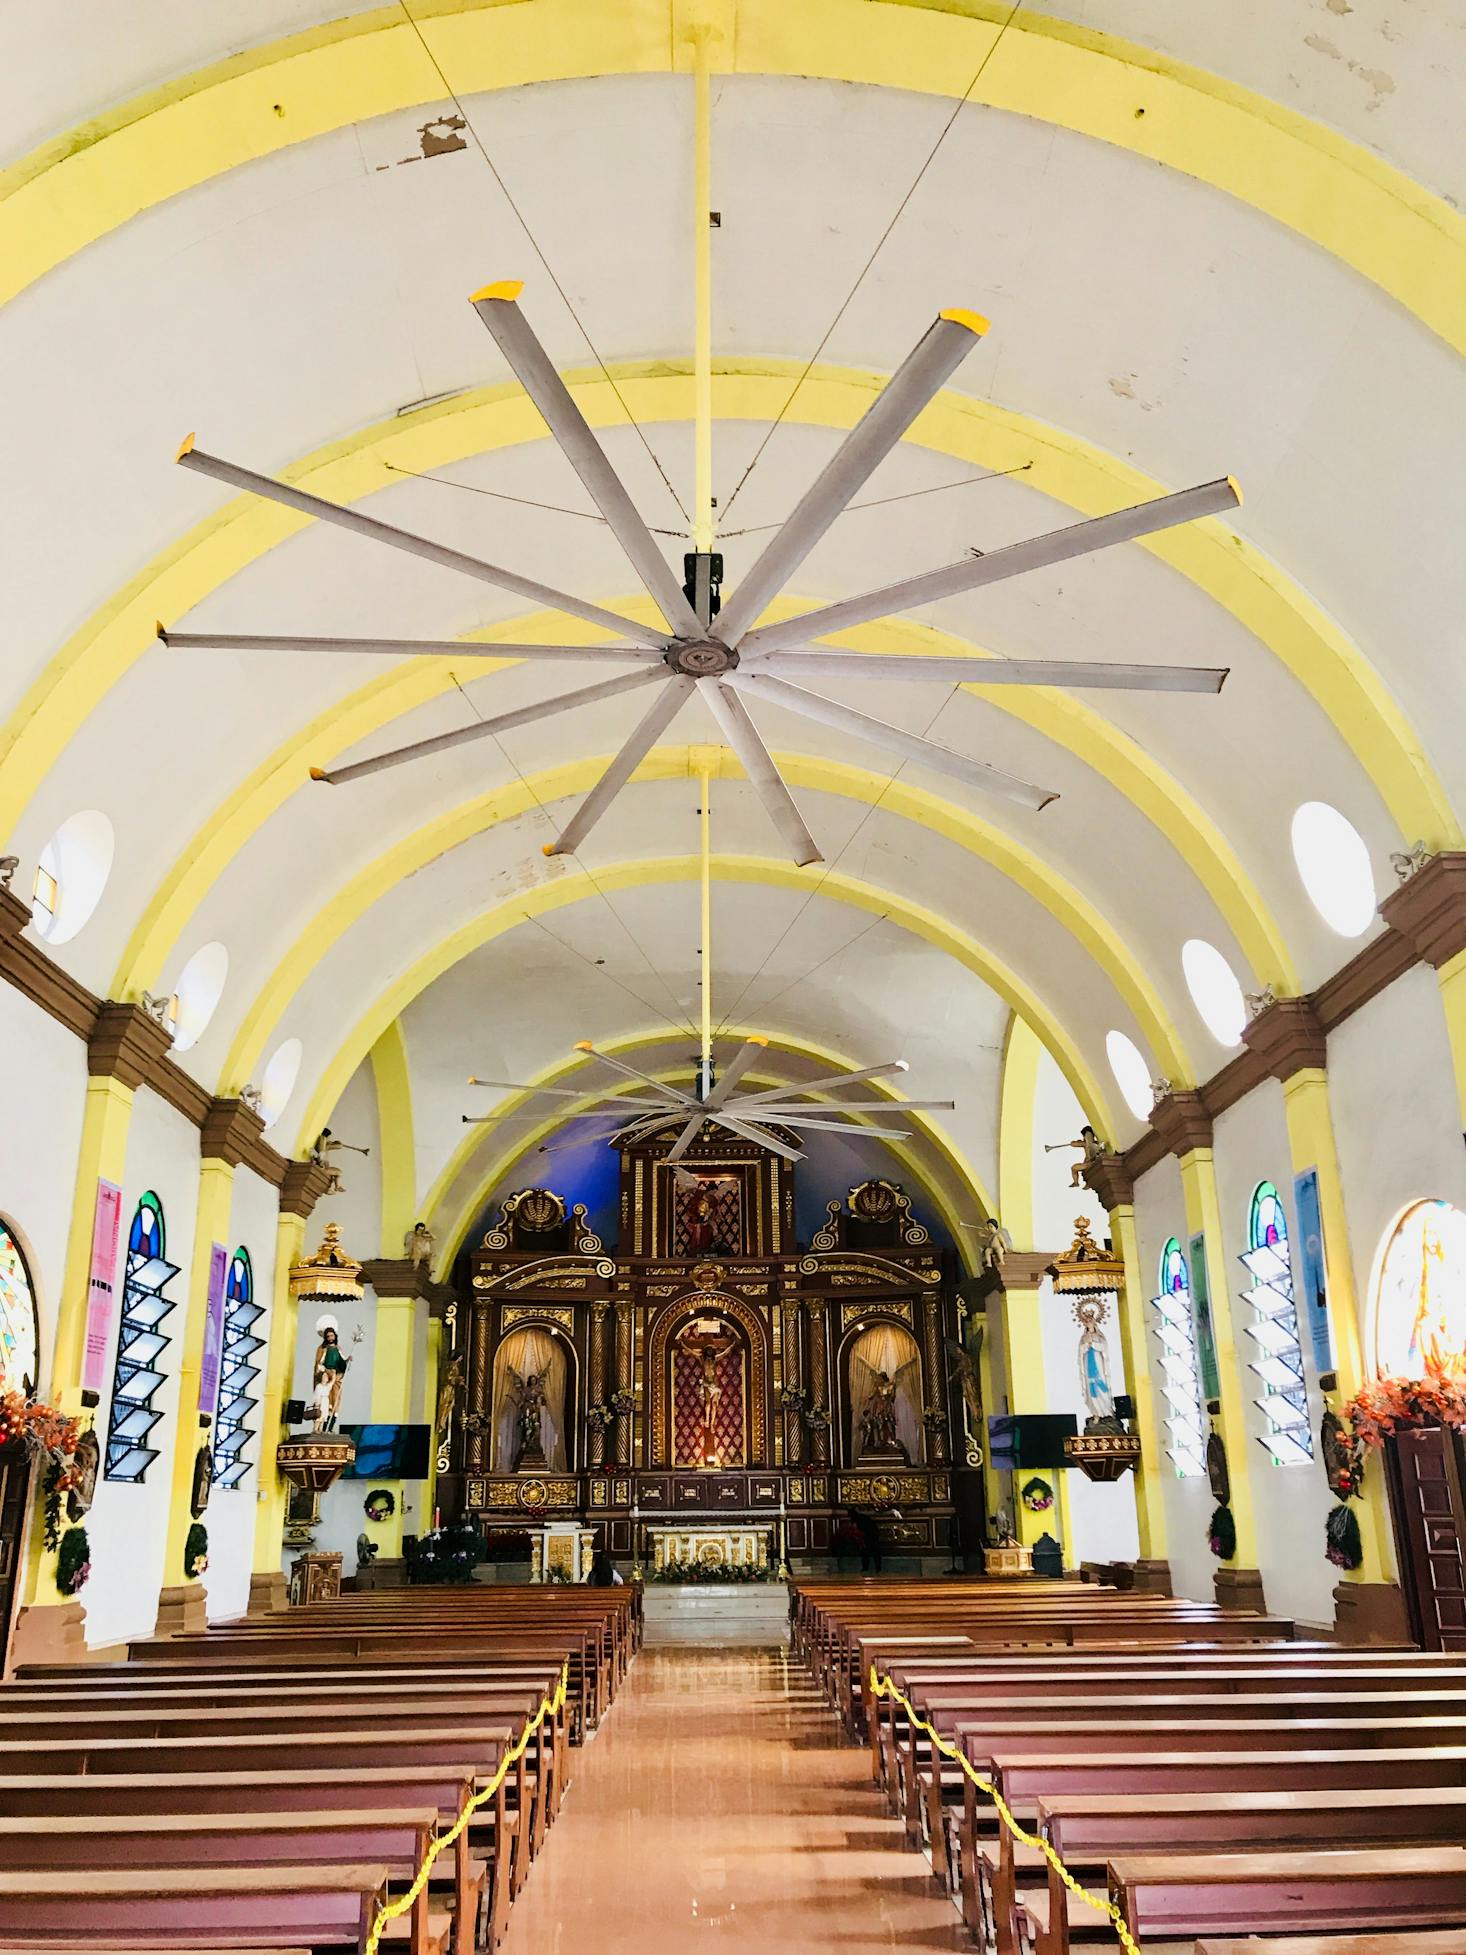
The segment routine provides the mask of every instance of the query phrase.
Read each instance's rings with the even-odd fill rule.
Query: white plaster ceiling
[[[1466,689],[1453,682],[1466,597],[1463,367],[1440,339],[1357,273],[1237,200],[1160,165],[1036,121],[967,107],[819,355],[825,364],[890,372],[942,305],[977,305],[994,323],[950,387],[1177,487],[1232,471],[1248,491],[1234,528],[1284,571],[1381,676],[1449,790],[1462,788]],[[299,143],[142,212],[0,310],[0,384],[6,404],[6,626],[0,709],[12,713],[68,640],[229,497],[170,463],[179,437],[272,472],[427,397],[505,383],[507,370],[465,299],[487,276],[523,275],[525,311],[562,368],[593,365],[585,339],[474,149],[420,160],[417,109]],[[931,608],[924,620],[999,655],[1224,663],[1233,675],[1219,700],[1085,694],[1084,704],[1150,756],[1227,840],[1309,985],[1348,954],[1303,898],[1287,845],[1298,801],[1332,801],[1366,837],[1382,894],[1400,834],[1362,761],[1276,655],[1199,586],[1134,546]],[[143,643],[128,671],[96,696],[9,839],[29,872],[46,837],[76,807],[101,807],[117,828],[117,867],[93,920],[57,957],[104,993],[156,892],[231,795],[304,727],[385,672],[378,660],[174,653]],[[714,84],[715,360],[808,360],[950,112],[950,103],[887,90],[739,75]],[[690,359],[693,313],[687,197],[692,95],[685,76],[574,81],[469,99],[467,109],[601,356],[610,362]],[[642,708],[627,700],[335,791],[304,786],[216,859],[208,893],[175,918],[158,981],[213,938],[230,949],[230,977],[215,1020],[183,1062],[213,1088],[263,986],[338,894],[393,846],[493,786],[613,749]],[[1035,816],[908,764],[899,777],[1012,838],[1082,897],[1151,986],[1198,1075],[1221,1061],[1181,982],[1181,941],[1206,936],[1251,989],[1257,975],[1169,825],[1146,816],[1109,779],[1099,745],[1063,743],[974,693],[849,685],[850,700],[1062,792]],[[1457,103],[1466,13],[1458,0],[1170,7],[1157,0],[1033,7],[1207,69],[1327,125],[1452,197],[1466,179]],[[1108,1092],[1103,1035],[1116,1025],[1161,1063],[1102,964],[1029,891],[926,826],[839,796],[797,793],[836,870],[934,910],[1011,970],[1053,1015]],[[326,18],[294,0],[212,15],[179,4],[78,2],[61,22],[6,21],[0,111],[12,157],[176,75]],[[350,1028],[417,957],[513,892],[570,872],[541,858],[546,819],[530,813],[439,854],[353,920],[266,1031],[307,1045],[286,1135]],[[518,600],[314,524],[227,578],[178,626],[451,637],[523,614]],[[838,1048],[856,1065],[886,1055],[902,1009],[926,1036],[990,1053],[1005,1009],[975,976],[892,924],[863,941],[858,965],[837,953],[867,914],[820,897],[808,905],[789,957],[816,970],[767,1029]],[[484,1028],[475,993],[493,992],[495,1035],[547,1066],[577,1020],[607,1039],[648,1030],[638,1006],[574,965],[550,974],[522,926],[438,981],[407,1010],[421,1182],[432,1181],[453,1146],[448,1085]],[[850,513],[800,571],[799,596],[833,597],[1056,525],[1071,513],[1021,475]],[[611,605],[630,599],[634,577],[597,523],[405,480],[371,497],[371,511]],[[792,504],[837,441],[794,401],[726,522],[729,587]],[[368,754],[602,675],[520,666],[475,678],[394,718],[351,751]],[[588,867],[695,850],[694,781],[632,787],[582,853]],[[454,482],[583,509],[585,494],[549,442],[533,441],[445,465]],[[720,884],[718,973],[726,983],[799,895]],[[655,961],[686,945],[695,888],[682,882],[616,895]],[[746,787],[728,780],[713,790],[719,850],[777,860],[779,847]],[[635,433],[621,429],[605,445],[650,523],[676,528],[677,509]],[[968,465],[907,442],[864,494],[903,497],[968,474]],[[983,1175],[996,1160],[994,1068],[973,1059],[960,1145]],[[765,712],[772,747],[892,773],[877,751]],[[718,422],[715,477],[724,504],[769,424]],[[643,432],[685,503],[692,497],[688,426],[649,420]],[[716,737],[696,704],[665,737],[671,747]],[[594,899],[545,920],[572,936],[606,914]]]

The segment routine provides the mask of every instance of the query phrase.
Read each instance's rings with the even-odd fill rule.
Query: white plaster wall
[[[153,1403],[164,1412],[150,1439],[159,1453],[138,1485],[99,1479],[96,1500],[87,1521],[93,1571],[83,1594],[88,1645],[95,1647],[146,1636],[154,1630],[160,1587],[183,1580],[182,1569],[164,1569],[173,1449],[179,1439],[192,1450],[198,1442],[196,1407],[179,1407],[178,1359],[187,1308],[199,1183],[199,1137],[197,1128],[147,1087],[136,1094],[129,1131],[123,1195],[121,1263],[131,1218],[140,1196],[151,1189],[163,1205],[166,1258],[179,1267],[168,1292],[178,1303],[161,1327],[173,1339],[160,1358],[165,1377]],[[98,1436],[105,1439],[111,1392],[110,1375],[97,1414]]]
[[[1065,1076],[1046,1049],[1040,1056],[1035,1085],[1032,1178],[1034,1243],[1016,1246],[1061,1251],[1073,1241],[1075,1217],[1089,1215],[1098,1239],[1105,1234],[1103,1205],[1087,1190],[1070,1187],[1071,1168],[1080,1157],[1077,1151],[1045,1153],[1045,1146],[1065,1143],[1078,1137],[1087,1118]]]
[[[1140,1264],[1139,1277],[1145,1302],[1147,1359],[1156,1382],[1160,1456],[1151,1468],[1159,1477],[1164,1490],[1168,1555],[1175,1594],[1213,1601],[1216,1564],[1206,1543],[1207,1525],[1214,1505],[1205,1476],[1179,1478],[1165,1453],[1164,1400],[1160,1391],[1159,1344],[1154,1331],[1154,1311],[1148,1301],[1158,1287],[1160,1255],[1167,1239],[1174,1234],[1185,1244],[1187,1235],[1179,1167],[1170,1157],[1136,1180],[1135,1213]]]
[[[36,1289],[41,1332],[40,1381],[49,1382],[74,1193],[87,1076],[85,1047],[79,1039],[8,984],[0,984],[0,1044],[6,1071],[5,1116],[0,1122],[0,1213],[21,1241]]]
[[[1348,1218],[1351,1252],[1367,1363],[1373,1348],[1372,1281],[1375,1256],[1400,1210],[1415,1198],[1436,1197],[1466,1208],[1466,1155],[1452,1059],[1436,976],[1429,967],[1417,966],[1348,1019],[1328,1039],[1327,1064],[1336,1139]]]
[[[255,1324],[255,1334],[267,1340],[253,1360],[260,1368],[253,1389],[259,1403],[250,1420],[255,1434],[244,1450],[250,1467],[236,1488],[214,1486],[204,1518],[209,1536],[209,1566],[205,1579],[208,1616],[213,1620],[242,1615],[247,1609],[257,1507],[259,1502],[259,1432],[267,1373],[278,1228],[278,1190],[243,1165],[235,1173],[227,1248],[246,1247],[253,1266],[255,1302],[265,1305],[265,1314]]]
[[[1263,1441],[1269,1423],[1257,1404],[1263,1386],[1247,1366],[1256,1347],[1245,1329],[1253,1314],[1242,1293],[1251,1281],[1239,1258],[1247,1246],[1251,1199],[1259,1180],[1270,1179],[1279,1191],[1288,1221],[1296,1296],[1302,1295],[1298,1229],[1292,1194],[1292,1167],[1281,1086],[1270,1079],[1215,1120],[1214,1155],[1236,1346],[1236,1385],[1241,1391],[1249,1443],[1245,1465],[1252,1489],[1258,1537],[1258,1560],[1268,1607],[1308,1622],[1333,1622],[1332,1594],[1339,1573],[1324,1557],[1324,1525],[1333,1504],[1321,1463],[1277,1466]],[[1322,1404],[1306,1326],[1301,1339],[1315,1445]],[[1241,1463],[1229,1457],[1229,1468],[1235,1481]]]
[[[1140,1554],[1132,1474],[1110,1485],[1096,1485],[1077,1469],[1066,1470],[1071,1538],[1065,1542],[1066,1564],[1076,1565],[1083,1560],[1134,1560]],[[1038,1327],[1043,1349],[1046,1411],[1073,1414],[1081,1431],[1087,1412],[1079,1380],[1078,1357],[1079,1330],[1069,1305],[1056,1292],[1047,1278],[1039,1289]],[[1128,1391],[1117,1324],[1113,1318],[1104,1328],[1109,1351],[1111,1388],[1117,1395]]]
[[[381,1151],[376,1092],[369,1059],[356,1070],[326,1123],[336,1137],[355,1146],[369,1147],[368,1157],[346,1151],[330,1157],[343,1178],[344,1193],[323,1198],[312,1213],[307,1232],[313,1246],[327,1222],[339,1224],[343,1246],[359,1261],[378,1255],[381,1238]],[[277,1131],[269,1137],[284,1147],[295,1108],[287,1108]]]

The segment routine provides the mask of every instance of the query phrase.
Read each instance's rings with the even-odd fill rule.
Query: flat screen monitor
[[[1069,1464],[1063,1448],[1064,1439],[1077,1433],[1077,1421],[1074,1415],[1044,1414],[992,1415],[988,1419],[989,1463],[996,1470],[1063,1469]]]
[[[356,1461],[345,1469],[344,1478],[393,1480],[426,1479],[429,1470],[430,1430],[426,1424],[347,1424],[340,1428],[356,1445]]]

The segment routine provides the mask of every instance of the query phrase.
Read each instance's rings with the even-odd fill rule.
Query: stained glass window
[[[258,1402],[250,1390],[260,1371],[252,1360],[265,1341],[252,1331],[265,1309],[254,1300],[254,1279],[248,1250],[239,1246],[231,1257],[226,1280],[224,1334],[220,1391],[214,1452],[216,1486],[227,1489],[238,1487],[251,1466],[243,1452],[253,1434],[248,1421]]]
[[[23,1252],[12,1230],[0,1219],[0,1393],[14,1391],[28,1397],[34,1393],[38,1379],[38,1321],[34,1289]]]
[[[1167,1409],[1168,1451],[1179,1477],[1205,1475],[1206,1437],[1190,1274],[1186,1258],[1176,1237],[1166,1242],[1160,1259],[1159,1294],[1151,1300],[1156,1313],[1156,1333],[1161,1349],[1160,1366]]]
[[[142,1195],[130,1225],[104,1471],[107,1479],[140,1483],[158,1451],[147,1442],[163,1414],[152,1402],[165,1377],[159,1363],[171,1340],[159,1327],[178,1302],[163,1293],[179,1270],[166,1259],[166,1236],[163,1209],[155,1193]]]
[[[1466,1372],[1466,1214],[1441,1199],[1413,1202],[1397,1220],[1382,1252],[1376,1282],[1374,1366],[1380,1376],[1417,1379]]]
[[[1248,1231],[1249,1247],[1240,1259],[1252,1282],[1244,1296],[1253,1313],[1246,1330],[1257,1350],[1248,1367],[1263,1385],[1263,1396],[1253,1401],[1266,1418],[1268,1430],[1260,1439],[1278,1465],[1311,1462],[1314,1451],[1285,1214],[1275,1185],[1265,1179],[1258,1184],[1251,1199]]]

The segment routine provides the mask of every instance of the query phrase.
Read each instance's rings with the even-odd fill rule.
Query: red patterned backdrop
[[[675,1257],[715,1254],[734,1255],[745,1253],[741,1210],[742,1183],[736,1176],[700,1176],[696,1188],[677,1187],[670,1254]],[[700,1198],[704,1194],[710,1199],[707,1239],[694,1243],[692,1224]]]
[[[674,1464],[698,1465],[703,1414],[698,1390],[702,1372],[701,1359],[696,1352],[679,1343],[673,1350],[673,1422]],[[744,1350],[740,1341],[716,1359],[717,1378],[722,1388],[715,1428],[720,1464],[728,1466],[745,1464],[744,1437]]]

